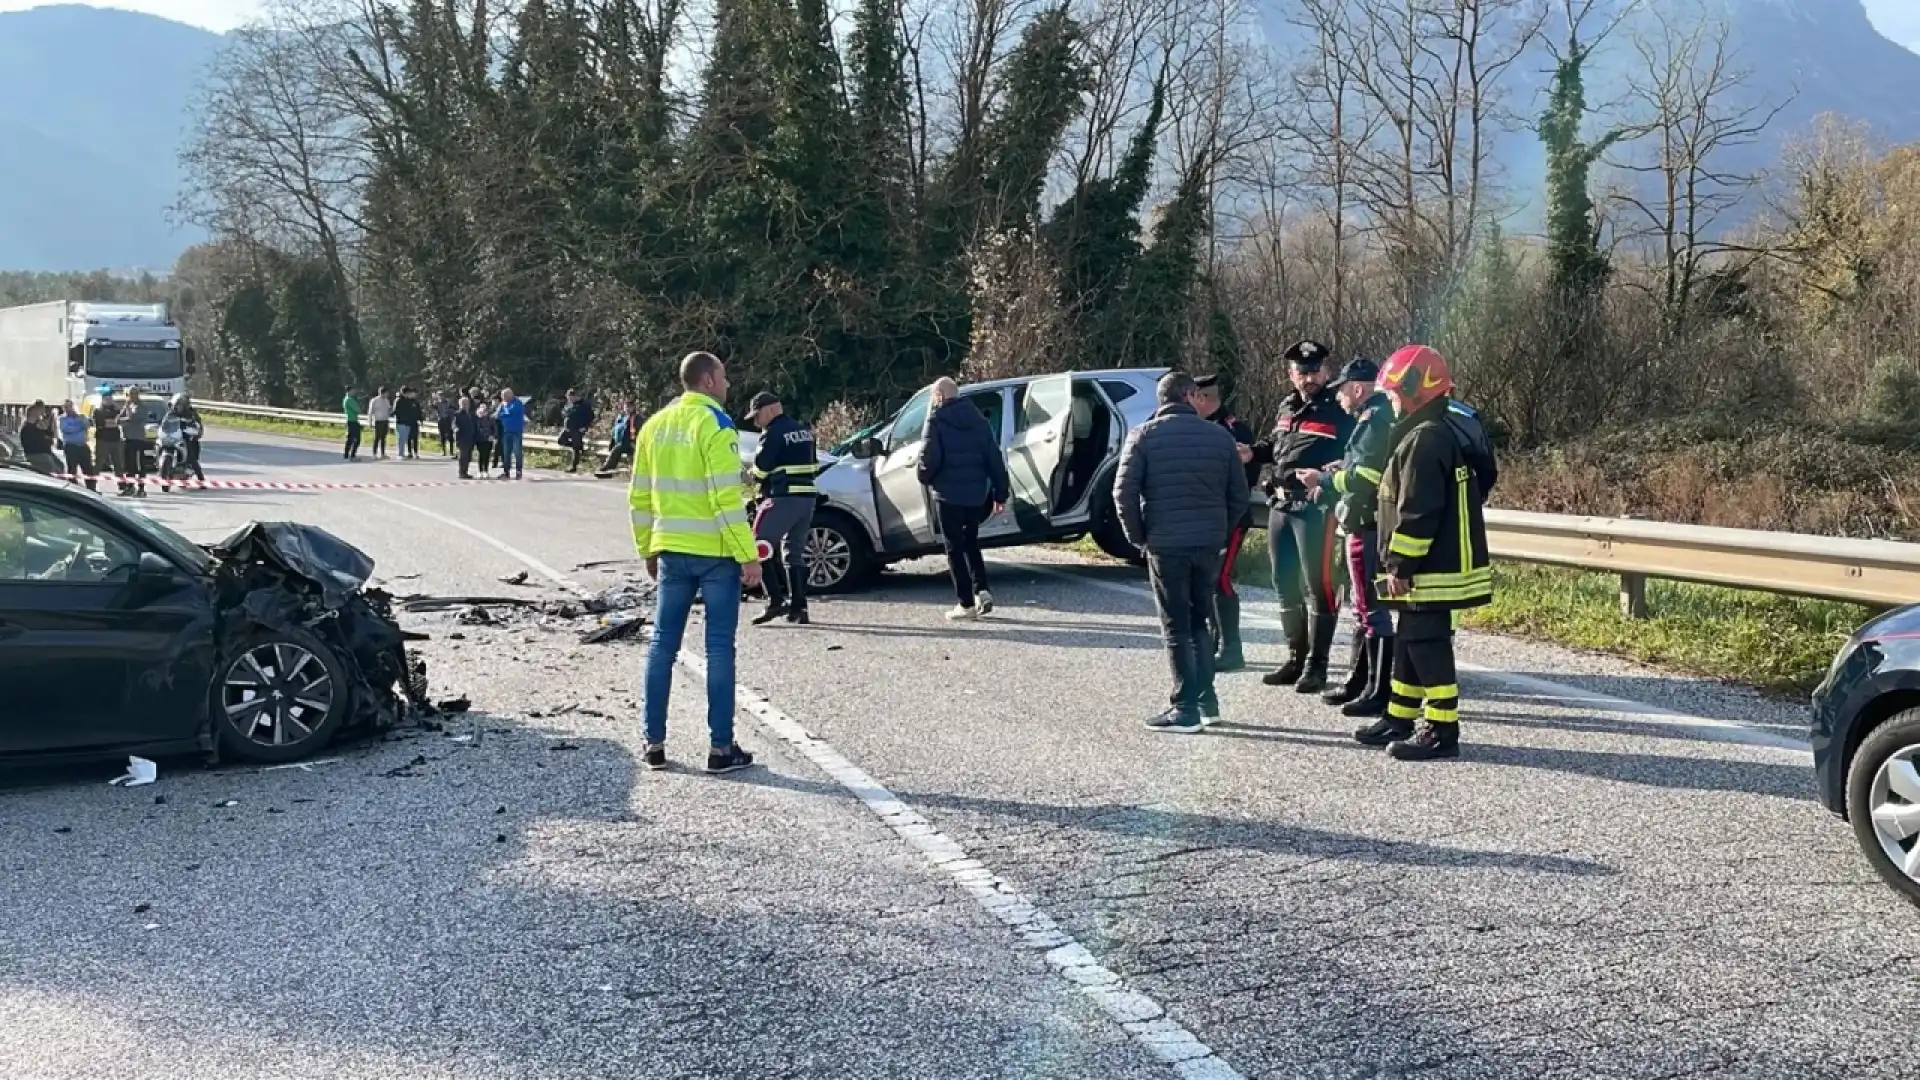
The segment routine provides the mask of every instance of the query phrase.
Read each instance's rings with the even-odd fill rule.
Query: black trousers
[[[86,485],[91,489],[97,489],[96,474],[92,454],[88,445],[84,443],[66,443],[63,448],[66,468],[69,480],[76,480],[84,475]]]
[[[756,541],[767,542],[772,554],[762,562],[767,599],[776,604],[791,601],[798,607],[806,607],[808,572],[805,556],[816,500],[812,495],[776,497],[763,500],[757,509],[753,525]]]
[[[494,443],[490,440],[481,440],[476,443],[478,469],[482,475],[489,473],[493,457]]]
[[[440,419],[438,423],[438,439],[441,452],[444,456],[451,456],[454,440],[454,426],[451,419]]]
[[[1418,719],[1423,711],[1427,721],[1434,724],[1457,723],[1459,719],[1457,674],[1453,646],[1453,612],[1443,611],[1404,611],[1397,614],[1394,642],[1394,672],[1390,688],[1388,716],[1396,720],[1409,721]]]
[[[609,450],[598,471],[603,472],[610,472],[630,460],[633,447],[630,442],[615,443]]]
[[[969,506],[935,500],[951,578],[960,607],[973,608],[978,593],[988,591],[986,572],[979,542],[979,529],[988,516],[987,506]]]
[[[1269,523],[1269,543],[1274,583],[1279,602],[1282,627],[1290,647],[1299,648],[1307,641],[1309,615],[1331,618],[1337,611],[1335,522],[1331,514],[1317,507],[1271,513]]]
[[[462,478],[469,478],[471,466],[475,449],[475,445],[471,443],[461,443],[458,448],[458,475]]]
[[[390,428],[390,421],[375,420],[372,447],[372,453],[376,456],[381,456],[385,454]]]
[[[352,459],[356,457],[361,444],[362,434],[362,425],[357,421],[347,421],[343,452],[343,458]]]
[[[1150,576],[1174,685],[1172,700],[1184,715],[1197,715],[1201,701],[1213,697],[1215,640],[1211,620],[1222,560],[1219,549],[1148,550]]]

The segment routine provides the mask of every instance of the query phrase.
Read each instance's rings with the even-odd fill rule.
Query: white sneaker
[[[957,605],[946,613],[946,618],[951,621],[963,621],[977,619],[980,613],[978,609],[955,604]]]
[[[983,615],[991,613],[994,609],[994,601],[990,591],[982,590],[975,597],[976,602],[975,607],[978,614]]]

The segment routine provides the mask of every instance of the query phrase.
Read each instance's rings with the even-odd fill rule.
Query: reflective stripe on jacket
[[[1395,446],[1384,469],[1377,504],[1383,575],[1411,579],[1412,592],[1400,597],[1381,596],[1381,603],[1416,610],[1452,610],[1484,605],[1493,598],[1493,581],[1477,476],[1446,418],[1446,406],[1442,398],[1401,421]]]
[[[1385,393],[1376,392],[1365,403],[1349,441],[1342,462],[1336,467],[1322,472],[1320,489],[1322,499],[1335,501],[1335,515],[1342,531],[1350,535],[1373,527],[1376,517],[1376,495],[1388,456],[1394,419],[1390,399]]]
[[[816,494],[815,478],[819,468],[813,433],[784,413],[770,421],[761,436],[756,454],[753,472],[762,494],[768,497],[779,497]]]
[[[744,502],[737,428],[717,402],[702,394],[688,391],[645,423],[636,439],[629,502],[634,543],[642,557],[666,552],[729,559],[744,564],[757,562],[756,547]]]

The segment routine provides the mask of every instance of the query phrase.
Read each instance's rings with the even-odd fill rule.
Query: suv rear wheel
[[[1145,565],[1146,560],[1137,548],[1127,541],[1121,526],[1110,483],[1100,497],[1094,508],[1090,533],[1095,543],[1105,555],[1138,566]]]
[[[1849,817],[1858,842],[1877,873],[1908,900],[1920,906],[1920,709],[1910,709],[1892,717],[1866,736],[1849,765],[1847,787]]]

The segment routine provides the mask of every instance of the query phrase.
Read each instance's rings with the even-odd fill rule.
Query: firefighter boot
[[[1311,652],[1307,660],[1304,672],[1294,686],[1295,691],[1303,694],[1318,693],[1326,687],[1329,659],[1333,636],[1337,630],[1337,616],[1334,612],[1324,614],[1316,612],[1309,615],[1309,626],[1311,638]]]
[[[1390,755],[1399,761],[1420,761],[1459,757],[1459,722],[1437,722],[1427,721],[1420,724],[1412,736],[1392,743],[1388,748]]]
[[[1236,596],[1223,594],[1216,597],[1216,617],[1220,634],[1219,651],[1215,660],[1215,671],[1221,673],[1243,670],[1246,666],[1243,651],[1240,628],[1240,599]]]
[[[762,561],[762,582],[768,601],[766,609],[752,620],[752,625],[763,625],[788,614],[790,610],[788,603],[783,570],[776,557]]]
[[[1390,694],[1391,680],[1394,668],[1393,658],[1394,644],[1392,637],[1368,638],[1371,669],[1365,694],[1341,707],[1343,715],[1354,717],[1378,717],[1384,715]]]
[[[1369,690],[1372,658],[1371,640],[1362,633],[1356,632],[1351,646],[1348,676],[1343,684],[1322,694],[1323,703],[1333,706],[1341,706],[1362,697]]]

